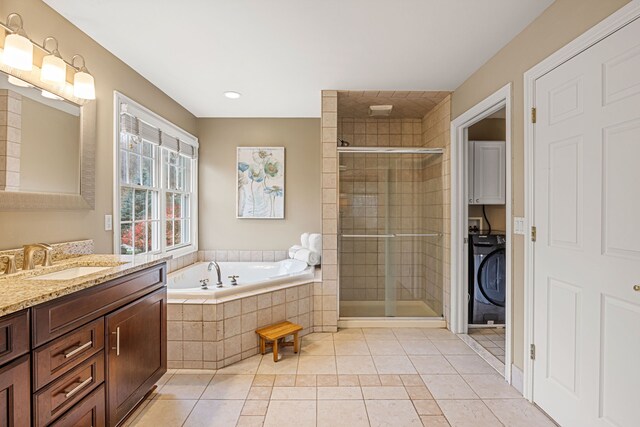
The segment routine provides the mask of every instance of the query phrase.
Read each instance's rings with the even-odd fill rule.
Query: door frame
[[[535,225],[534,174],[534,151],[535,137],[531,111],[535,104],[535,81],[602,40],[640,17],[640,0],[633,0],[527,71],[524,75],[524,127],[525,214],[527,219],[527,236],[531,235],[531,226]],[[534,250],[534,243],[531,238],[525,238],[524,279],[524,352],[525,356],[523,378],[523,396],[533,402],[533,377],[534,361],[529,357],[525,357],[529,354],[534,335],[534,271],[535,267]]]
[[[512,158],[512,86],[509,82],[504,86],[465,112],[451,122],[451,289],[451,309],[449,324],[451,331],[458,334],[466,334],[468,330],[468,296],[467,286],[468,259],[467,252],[468,244],[462,239],[468,232],[468,211],[467,207],[468,193],[468,151],[466,145],[468,141],[467,131],[469,127],[505,107],[506,190],[506,231],[506,294],[505,317],[505,367],[504,378],[511,385],[511,368],[512,352],[511,345],[512,321],[511,316],[512,304]]]

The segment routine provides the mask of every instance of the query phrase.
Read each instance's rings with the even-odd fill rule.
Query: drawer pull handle
[[[65,350],[64,353],[64,358],[68,358],[72,357],[93,345],[93,343],[91,340],[84,344],[83,344],[72,350]]]
[[[93,381],[93,377],[91,376],[85,380],[80,383],[75,387],[69,391],[65,391],[65,398],[70,398],[74,395],[76,394],[88,385]]]
[[[111,333],[116,335],[116,346],[114,349],[113,347],[111,348],[116,350],[116,356],[119,356],[120,354],[120,327],[116,327],[116,332],[113,332]]]

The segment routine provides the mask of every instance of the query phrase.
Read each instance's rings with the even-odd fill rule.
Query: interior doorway
[[[450,328],[457,333],[511,383],[511,239],[511,86],[507,85],[463,114],[452,122],[452,180],[451,185],[452,197],[451,228],[452,232],[451,303]]]

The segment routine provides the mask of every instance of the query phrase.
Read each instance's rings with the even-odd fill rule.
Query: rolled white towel
[[[315,266],[320,264],[321,259],[321,255],[315,252],[313,252],[304,248],[299,250],[295,254],[294,259],[305,262],[311,266]]]
[[[306,233],[306,232],[301,235],[301,244],[303,248],[309,248],[309,237],[310,233]]]
[[[317,233],[313,233],[309,235],[309,244],[308,249],[313,252],[320,254],[322,253],[322,235]]]
[[[303,249],[301,245],[293,245],[293,246],[289,248],[288,252],[289,258],[293,259],[297,251],[298,251],[301,249]]]

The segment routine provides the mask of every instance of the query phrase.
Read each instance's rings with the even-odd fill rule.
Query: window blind
[[[161,146],[167,149],[181,154],[191,158],[197,158],[197,148],[189,143],[182,141],[178,138],[168,134],[127,112],[120,113],[120,131],[140,138],[150,143]]]

